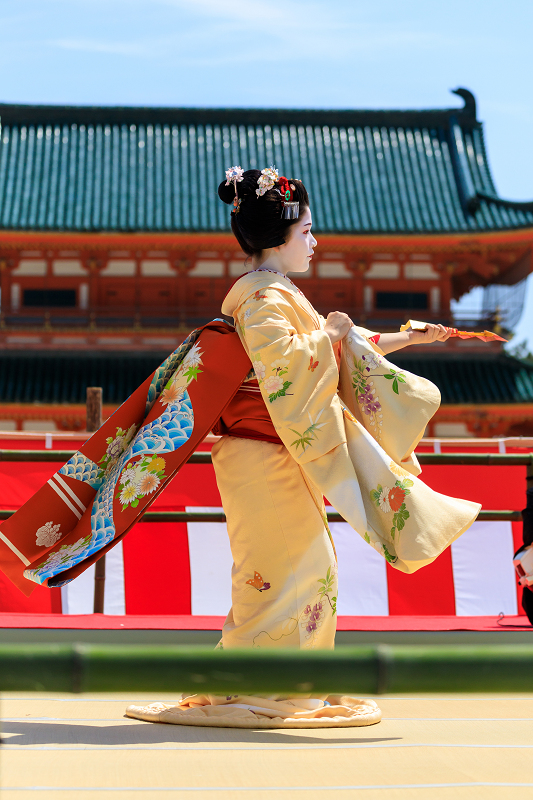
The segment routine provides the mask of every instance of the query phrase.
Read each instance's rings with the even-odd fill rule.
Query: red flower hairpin
[[[281,176],[278,181],[279,191],[282,197],[283,205],[282,217],[285,219],[298,219],[299,215],[299,202],[293,200],[293,194],[295,187],[293,183],[290,183],[286,177]]]

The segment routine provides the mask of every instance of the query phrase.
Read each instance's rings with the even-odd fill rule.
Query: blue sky
[[[439,107],[462,104],[448,90],[464,85],[478,97],[478,116],[485,124],[485,135],[498,192],[511,199],[533,199],[533,159],[531,153],[533,122],[533,0],[363,0],[109,0],[0,0],[0,102],[144,105],[383,108]],[[515,339],[529,338],[533,350],[533,285],[529,285],[525,312]]]

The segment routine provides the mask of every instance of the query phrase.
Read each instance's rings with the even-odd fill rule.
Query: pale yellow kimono
[[[392,366],[370,340],[371,332],[355,326],[344,340],[340,375],[324,321],[290,281],[267,272],[255,272],[239,278],[223,303],[222,312],[234,317],[243,345],[249,354],[274,425],[283,444],[224,436],[213,447],[213,462],[226,515],[233,558],[232,605],[221,635],[224,649],[238,647],[333,648],[336,625],[337,579],[336,557],[323,502],[324,495],[363,538],[397,568],[409,573],[432,561],[475,520],[479,505],[443,496],[429,489],[414,476],[421,471],[412,452],[440,401],[438,390],[431,383]],[[192,725],[257,728],[359,726],[378,723],[382,715],[374,700],[331,696],[327,699],[197,695],[187,695],[175,704],[161,703],[128,707],[126,715],[148,721]]]
[[[354,326],[343,341],[340,374],[329,337],[324,331],[324,321],[290,280],[265,270],[247,274],[237,281],[223,303],[222,312],[234,318],[242,342],[249,355],[272,421],[284,446],[224,436],[213,450],[213,460],[226,515],[234,562],[232,581],[233,605],[223,630],[222,646],[297,647],[334,647],[337,577],[335,553],[325,514],[323,495],[359,534],[393,566],[408,574],[431,562],[475,521],[480,505],[436,493],[415,477],[421,471],[413,451],[441,400],[438,390],[431,382],[394,367],[370,339],[373,332]]]

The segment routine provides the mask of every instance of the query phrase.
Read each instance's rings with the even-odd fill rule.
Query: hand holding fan
[[[493,332],[489,331],[477,332],[473,332],[461,331],[455,328],[447,327],[447,330],[451,331],[451,338],[459,338],[463,339],[476,338],[486,342],[495,341],[507,342],[507,340]],[[425,331],[427,328],[427,323],[414,320],[407,320],[409,321],[400,327],[400,331],[405,331],[410,329],[416,331]]]

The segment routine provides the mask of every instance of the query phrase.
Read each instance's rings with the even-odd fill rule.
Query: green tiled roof
[[[437,354],[432,357],[402,354],[393,354],[392,359],[397,365],[428,379],[438,386],[442,395],[442,404],[460,404],[533,403],[533,364],[517,359],[502,352],[495,356],[485,355],[476,358],[466,357],[454,357]]]
[[[86,403],[86,386],[102,386],[104,403],[122,403],[160,364],[168,354],[167,352],[135,356],[122,354],[120,358],[104,355],[88,355],[84,353],[48,355],[31,353],[27,354],[12,353],[0,355],[0,403]]]
[[[228,231],[229,211],[217,198],[216,188],[230,164],[261,168],[274,164],[282,174],[303,179],[311,194],[316,229],[323,232],[342,233],[479,231],[533,226],[533,204],[504,201],[495,193],[473,95],[465,89],[455,91],[465,100],[464,108],[412,111],[133,108],[0,105],[2,132],[0,148],[0,229],[79,231]]]
[[[4,354],[0,356],[0,403],[85,403],[86,386],[102,386],[104,403],[122,403],[162,361],[168,353],[162,352],[140,356],[126,356],[71,354]],[[484,356],[477,358],[455,358],[444,354],[437,356],[427,356],[396,354],[393,359],[397,365],[429,379],[440,388],[444,404],[471,403],[516,403],[533,402],[533,365],[502,353],[494,357]]]

